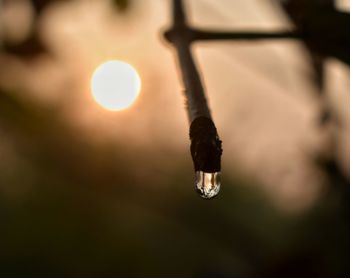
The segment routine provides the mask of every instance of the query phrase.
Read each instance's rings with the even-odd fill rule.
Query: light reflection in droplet
[[[196,179],[195,183],[196,187],[196,190],[201,197],[206,199],[210,199],[216,196],[219,192],[221,183],[220,178],[220,172],[211,173],[207,173],[202,171],[196,171]]]

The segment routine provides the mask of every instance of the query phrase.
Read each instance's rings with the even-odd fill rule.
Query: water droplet
[[[210,199],[216,196],[219,192],[221,183],[220,178],[220,172],[211,173],[207,173],[202,171],[196,171],[196,180],[195,184],[196,186],[196,190],[201,197],[206,199]]]

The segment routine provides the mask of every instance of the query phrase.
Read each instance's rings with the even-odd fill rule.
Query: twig
[[[199,117],[203,117],[212,118],[208,107],[199,73],[197,69],[191,53],[190,45],[192,41],[192,33],[191,29],[187,27],[185,15],[181,0],[173,0],[173,27],[165,33],[165,38],[174,45],[176,49],[182,75],[182,78],[186,89],[185,93],[187,104],[186,102],[190,122]]]
[[[216,128],[212,120],[211,114],[208,106],[200,76],[195,64],[190,47],[193,40],[193,30],[187,26],[186,16],[182,0],[173,0],[173,26],[164,35],[167,40],[175,46],[185,87],[185,95],[190,125],[191,152],[195,170],[210,173],[220,172],[221,168],[221,157],[222,151],[221,146],[221,142],[218,136]]]
[[[200,40],[252,40],[275,39],[293,39],[302,37],[298,34],[293,32],[285,31],[272,33],[266,32],[227,32],[203,30],[192,28],[188,25],[185,11],[182,0],[172,0],[173,8],[172,12],[173,22],[172,26],[164,35],[167,40],[172,43],[176,50],[181,71],[182,79],[186,89],[185,91],[186,103],[190,124],[191,154],[196,172],[215,173],[221,171],[221,158],[222,152],[221,143],[207,103],[203,86],[191,52],[191,43]],[[207,196],[203,196],[206,198],[212,198]]]
[[[278,39],[298,39],[302,38],[302,35],[295,32],[286,31],[270,32],[248,31],[230,32],[214,31],[210,31],[194,29],[192,31],[193,40],[255,40]]]

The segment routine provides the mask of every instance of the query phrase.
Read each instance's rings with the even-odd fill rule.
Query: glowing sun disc
[[[141,86],[141,81],[137,72],[130,64],[117,60],[113,60],[104,63],[97,67],[92,76],[91,83],[91,91],[94,98],[97,103],[106,109],[115,111],[124,109],[130,106],[135,101],[139,94]]]

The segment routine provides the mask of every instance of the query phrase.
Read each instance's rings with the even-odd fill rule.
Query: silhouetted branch
[[[186,25],[186,18],[185,11],[183,6],[183,2],[181,0],[179,1],[174,0],[173,3],[173,25],[175,26],[182,25]]]
[[[211,119],[210,111],[208,107],[199,73],[197,69],[191,52],[190,45],[192,41],[192,33],[191,29],[187,27],[185,14],[182,1],[178,0],[173,0],[173,27],[165,33],[165,38],[174,45],[176,49],[182,75],[182,77],[186,90],[185,89],[186,102],[190,123],[197,117],[206,117]]]
[[[350,14],[336,12],[332,0],[318,2],[298,1],[287,1],[284,7],[296,24],[296,31],[278,31],[274,32],[242,31],[227,32],[214,30],[205,30],[192,28],[188,26],[182,0],[173,0],[173,26],[164,34],[166,39],[173,44],[177,51],[183,81],[186,88],[185,93],[187,103],[188,113],[191,124],[190,130],[192,144],[191,151],[196,170],[203,170],[197,165],[204,165],[209,156],[205,154],[198,155],[198,152],[213,151],[220,159],[221,151],[221,142],[217,135],[215,125],[211,125],[212,121],[201,80],[192,56],[190,47],[192,42],[199,41],[224,40],[243,40],[252,41],[256,40],[297,39],[302,39],[310,51],[312,63],[315,69],[316,76],[315,80],[322,92],[324,80],[323,71],[324,59],[329,55],[337,57],[346,62],[350,63],[350,56],[346,49],[350,42],[349,36],[350,32],[348,28],[343,28],[346,23],[350,22]],[[220,160],[215,159],[211,156],[213,160],[218,161],[219,167],[214,166],[210,163],[210,169],[220,169]],[[327,121],[329,114],[329,110],[322,114],[322,119]],[[320,8],[319,13],[314,13],[314,7]],[[194,121],[202,118],[209,119],[210,123],[205,120]],[[205,134],[212,134],[212,138],[207,137],[205,140]],[[200,156],[202,161],[197,161]],[[211,138],[213,143],[210,147]],[[210,132],[210,130],[215,130],[215,132]],[[194,149],[194,145],[198,146]]]
[[[272,32],[245,31],[230,32],[214,31],[209,31],[193,29],[192,33],[193,40],[255,40],[278,39],[298,39],[302,38],[302,35],[295,32],[286,31]]]
[[[183,81],[186,87],[185,92],[187,100],[187,103],[186,103],[189,115],[189,118],[191,122],[195,119],[202,116],[203,117],[211,118],[210,112],[207,103],[204,93],[204,89],[201,82],[200,77],[191,54],[190,47],[187,43],[176,43],[176,47],[178,52],[178,57],[180,65],[182,71],[182,75]]]
[[[194,166],[196,171],[212,172],[212,173],[220,171],[221,167],[220,159],[222,154],[221,143],[217,133],[216,128],[212,120],[210,112],[205,95],[204,89],[190,49],[191,42],[193,41],[193,30],[186,25],[186,14],[181,0],[173,0],[173,26],[164,35],[169,42],[173,44],[176,49],[185,88],[186,101],[189,119],[191,124],[190,128],[191,150]]]

